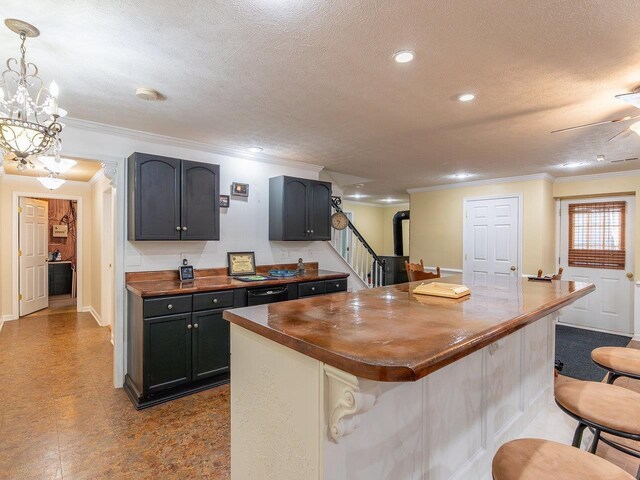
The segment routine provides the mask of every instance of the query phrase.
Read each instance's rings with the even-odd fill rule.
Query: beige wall
[[[554,204],[552,193],[552,184],[545,180],[530,180],[528,181],[436,190],[411,194],[411,204],[410,255],[413,262],[424,260],[425,265],[462,269],[463,233],[463,201],[465,197],[476,197],[511,194],[522,194],[523,202],[523,220],[522,224],[523,236],[523,273],[534,273],[540,268],[547,272],[555,269],[555,227]]]
[[[627,175],[608,177],[597,179],[591,179],[566,182],[558,182],[553,185],[553,197],[560,198],[575,197],[597,195],[613,195],[632,194],[637,196],[640,192],[640,175],[636,173]],[[635,267],[636,279],[640,274],[640,210],[636,202],[634,227],[635,239],[634,245],[635,259]]]
[[[64,195],[82,198],[82,212],[81,219],[83,253],[82,258],[82,303],[81,307],[91,307],[91,284],[92,272],[91,245],[91,226],[92,204],[91,187],[88,183],[68,182],[58,189],[52,192],[44,188],[35,178],[9,175],[0,175],[0,243],[3,247],[0,251],[0,318],[10,319],[12,314],[14,285],[12,278],[12,261],[15,254],[12,247],[14,234],[12,230],[13,214],[18,215],[13,210],[13,192],[27,193],[31,196],[38,198],[46,197],[47,194]]]
[[[409,204],[396,204],[392,206],[384,206],[370,205],[357,202],[343,201],[343,210],[349,212],[353,213],[355,226],[378,255],[393,255],[393,240],[392,219],[396,212],[403,210],[409,210]],[[404,221],[403,226],[405,256],[409,250],[409,221]]]

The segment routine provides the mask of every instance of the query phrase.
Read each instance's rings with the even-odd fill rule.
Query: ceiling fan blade
[[[617,95],[614,97],[625,102],[637,108],[640,108],[640,92],[636,93],[629,93]]]
[[[615,119],[597,122],[581,125],[570,127],[565,128],[552,131],[551,133],[556,133],[590,127],[595,126],[612,123],[616,123],[624,121],[632,120],[633,119],[640,118],[640,114],[636,116],[628,116],[622,117]]]
[[[608,142],[610,142],[618,138],[622,138],[623,136],[627,136],[625,135],[632,132],[631,131],[629,128],[626,128],[615,135],[608,140]]]

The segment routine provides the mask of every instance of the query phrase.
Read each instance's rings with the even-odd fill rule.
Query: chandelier
[[[9,58],[6,63],[7,68],[0,77],[0,150],[4,151],[3,160],[16,161],[18,170],[36,167],[29,157],[48,153],[59,159],[61,144],[59,135],[64,125],[57,120],[67,114],[58,104],[59,89],[54,81],[46,88],[38,75],[38,67],[33,63],[27,62],[25,58],[26,51],[25,44],[26,38],[39,36],[39,29],[25,22],[14,19],[6,19],[5,25],[21,37],[20,58]]]

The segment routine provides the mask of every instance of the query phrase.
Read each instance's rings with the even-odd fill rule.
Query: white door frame
[[[81,311],[83,303],[83,295],[82,280],[84,273],[82,263],[82,227],[82,197],[79,196],[37,192],[13,192],[12,211],[12,251],[12,295],[13,300],[12,315],[14,319],[19,319],[19,264],[18,251],[19,247],[18,238],[19,221],[18,217],[19,197],[70,200],[77,201],[77,227],[76,250],[76,273],[77,295],[77,311]]]
[[[466,225],[466,214],[468,202],[486,200],[495,200],[511,198],[516,198],[518,201],[518,225],[517,232],[518,236],[517,243],[518,247],[517,264],[517,272],[522,276],[527,275],[522,270],[523,246],[523,193],[518,193],[482,196],[464,197],[463,199],[462,218],[462,231],[463,237],[462,248],[462,271],[465,272],[466,262],[465,255],[467,243],[469,240]]]
[[[102,203],[102,227],[101,250],[102,255],[100,260],[101,264],[101,270],[100,274],[101,280],[100,312],[102,321],[111,328],[111,340],[114,344],[113,333],[113,329],[115,309],[113,298],[115,282],[113,278],[113,268],[115,245],[114,239],[115,235],[114,228],[115,224],[114,220],[115,216],[115,195],[113,187],[110,184],[100,192]],[[107,254],[110,265],[109,269],[105,267],[107,263],[104,255],[107,249],[111,251]],[[109,225],[107,232],[105,236],[105,225]],[[105,219],[105,211],[110,215]],[[104,201],[108,197],[108,205]]]

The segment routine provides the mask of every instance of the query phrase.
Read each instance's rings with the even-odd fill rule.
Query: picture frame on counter
[[[220,195],[219,198],[219,206],[222,208],[228,208],[230,205],[230,196],[228,195]]]
[[[255,256],[254,252],[228,252],[227,254],[228,260],[229,276],[252,275],[256,275],[256,269]]]
[[[249,195],[249,184],[234,182],[233,182],[231,186],[231,195],[236,196],[248,197]]]

